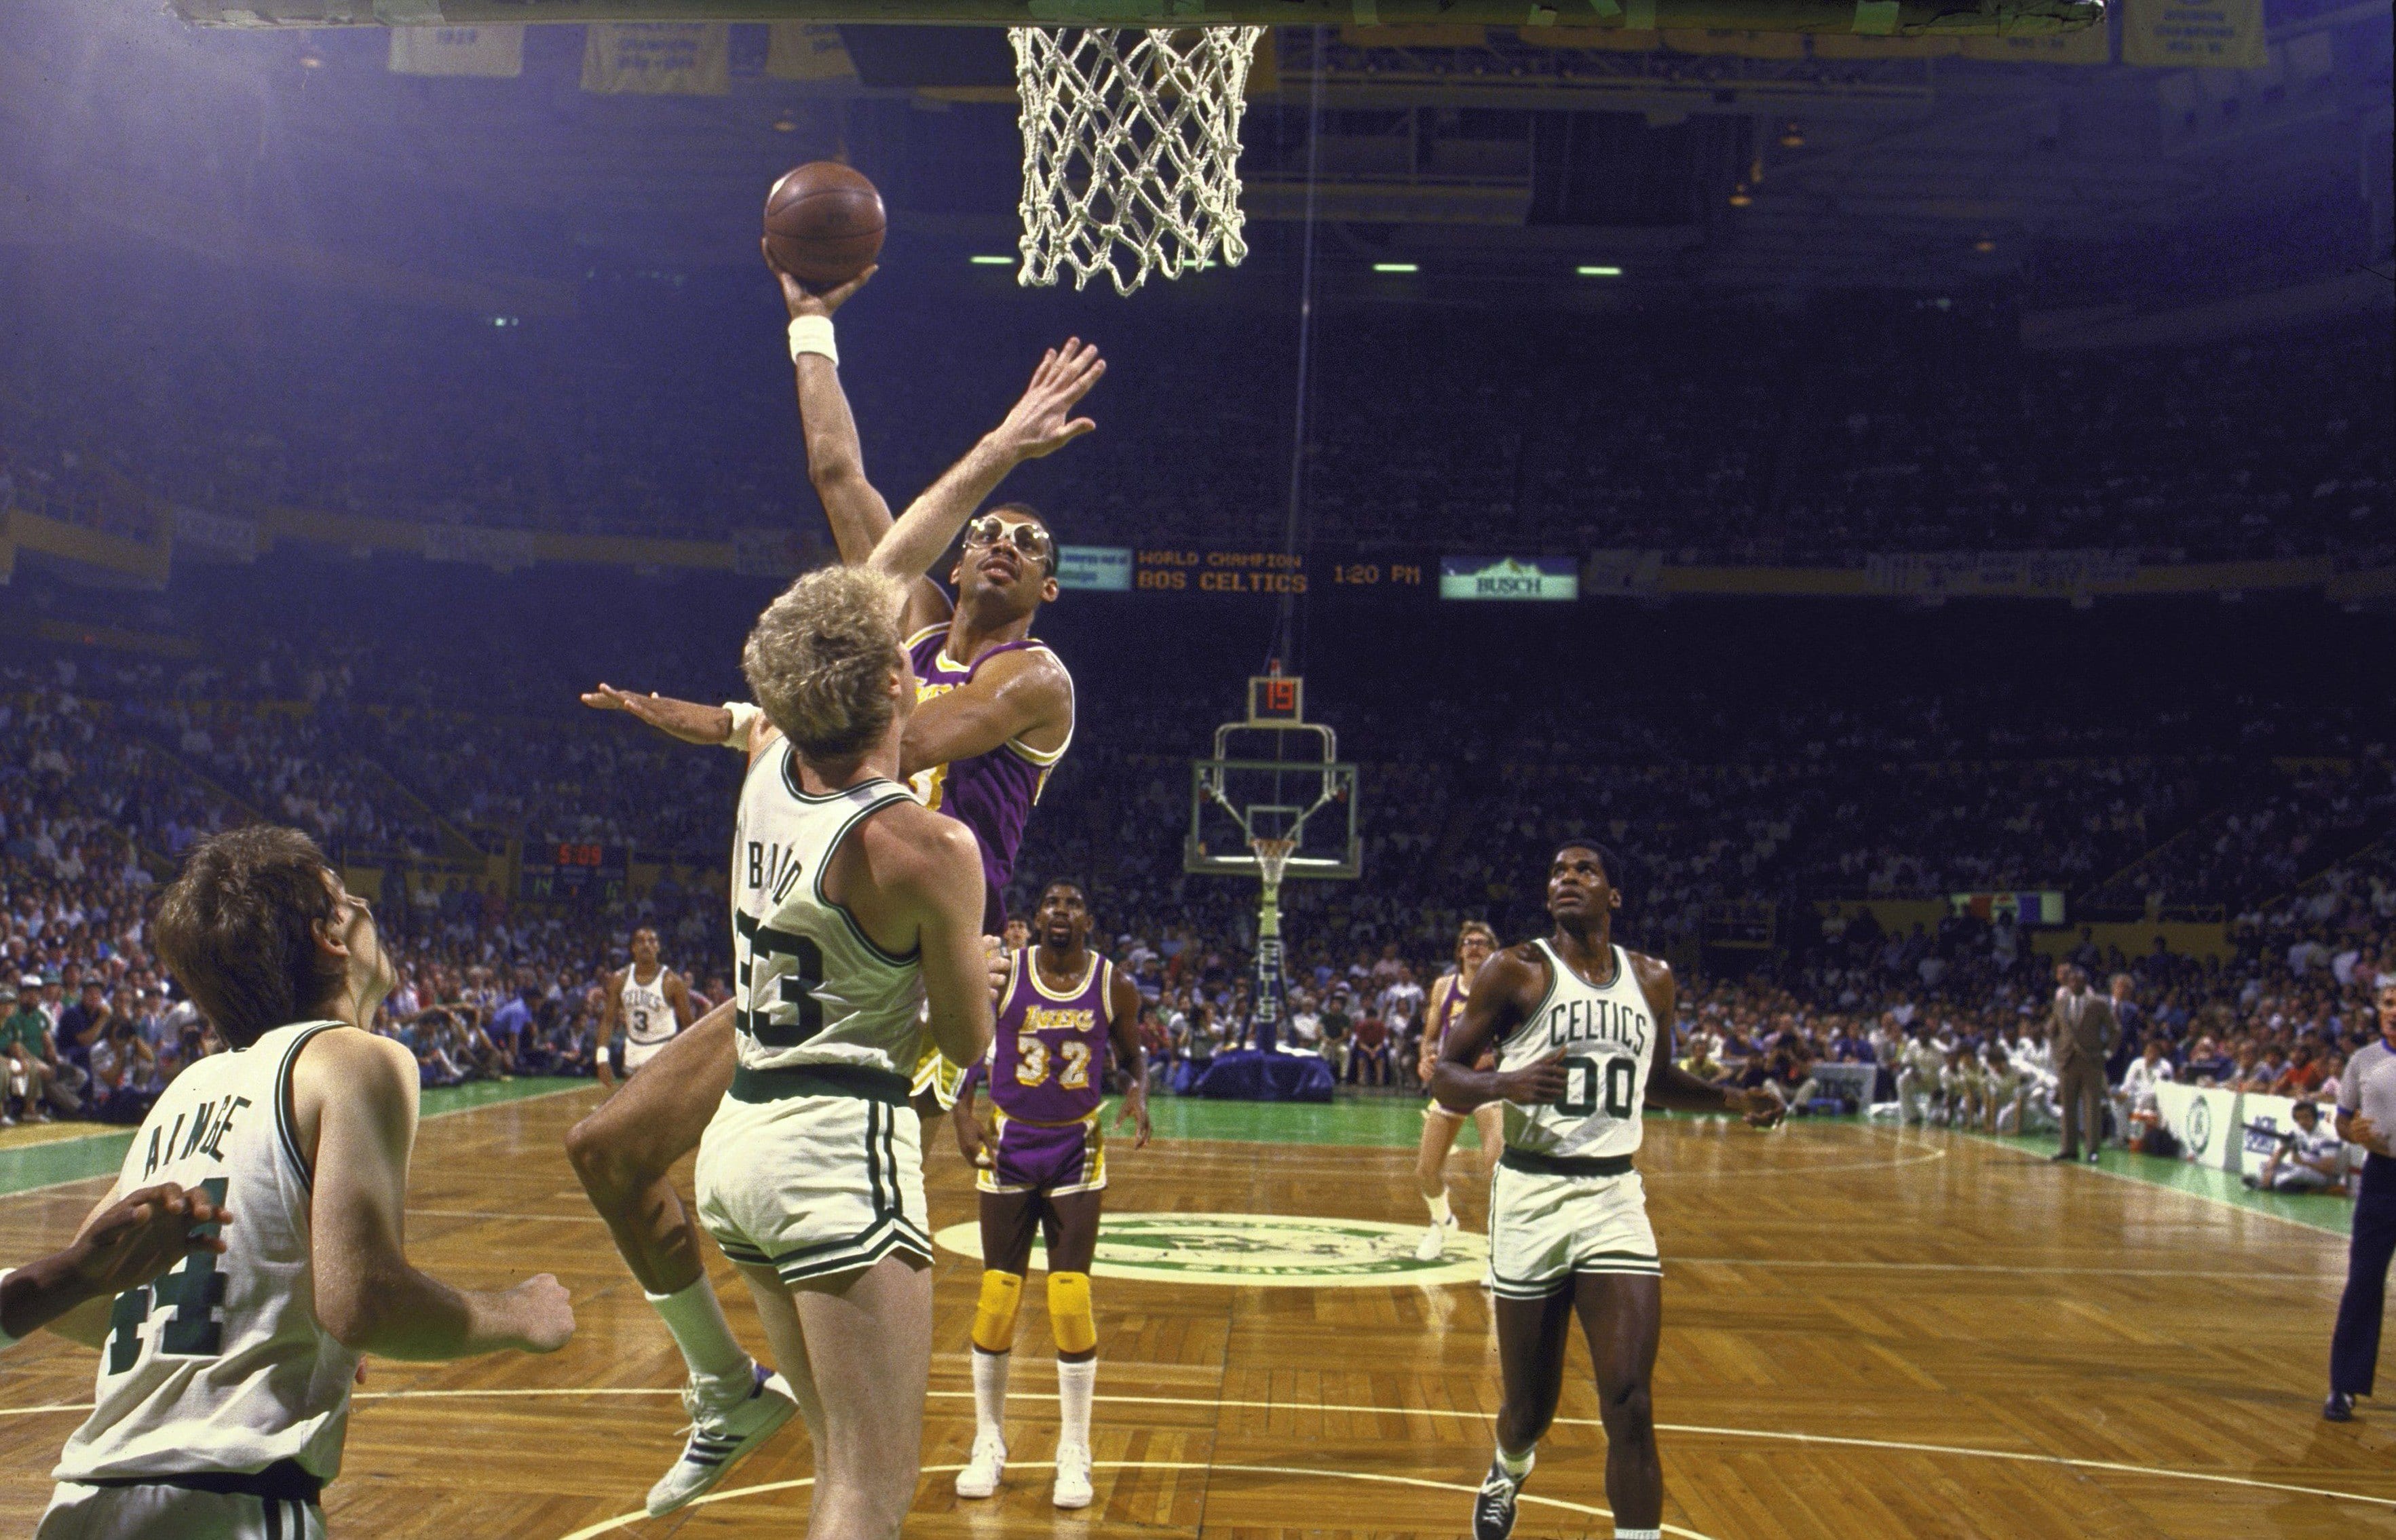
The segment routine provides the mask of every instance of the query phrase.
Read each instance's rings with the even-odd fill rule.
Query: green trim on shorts
[[[737,1068],[728,1095],[737,1101],[757,1104],[801,1097],[853,1097],[903,1108],[910,1099],[910,1082],[907,1077],[864,1066],[817,1064],[767,1069]]]

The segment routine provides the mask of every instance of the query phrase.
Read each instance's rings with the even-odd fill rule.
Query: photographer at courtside
[[[2396,984],[2383,979],[2376,996],[2381,1040],[2355,1052],[2341,1077],[2336,1127],[2340,1136],[2368,1150],[2352,1220],[2348,1280],[2340,1305],[2331,1349],[2331,1387],[2323,1415],[2331,1422],[2350,1420],[2354,1397],[2373,1394],[2390,1257],[2396,1254]]]
[[[2343,1160],[2343,1139],[2322,1125],[2317,1104],[2308,1100],[2296,1102],[2293,1110],[2296,1127],[2270,1132],[2276,1140],[2260,1171],[2241,1178],[2247,1188],[2279,1192],[2327,1191],[2337,1184]]]

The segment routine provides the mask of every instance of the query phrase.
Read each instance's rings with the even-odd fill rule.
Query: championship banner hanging
[[[389,73],[405,75],[513,78],[522,74],[524,29],[520,24],[475,27],[394,28],[390,34]]]
[[[594,23],[588,26],[580,85],[585,91],[603,94],[672,94],[718,96],[729,94],[729,29],[727,23]]]
[[[772,78],[808,81],[855,81],[858,74],[836,25],[785,21],[771,24],[765,73]]]
[[[2262,69],[2268,62],[2262,0],[2126,0],[2123,12],[2123,57],[2126,63],[2148,66]]]

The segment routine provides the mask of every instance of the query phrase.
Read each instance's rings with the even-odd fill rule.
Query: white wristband
[[[745,752],[749,747],[753,725],[761,714],[761,708],[750,702],[725,702],[723,708],[731,717],[731,727],[723,742],[725,747]]]
[[[794,365],[802,355],[811,353],[823,356],[837,367],[839,361],[832,321],[829,316],[803,315],[791,319],[788,335],[792,358]]]

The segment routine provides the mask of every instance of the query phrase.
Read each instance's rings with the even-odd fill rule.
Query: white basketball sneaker
[[[1091,1455],[1088,1449],[1070,1446],[1059,1446],[1055,1462],[1055,1480],[1052,1499],[1054,1507],[1062,1509],[1078,1509],[1089,1506],[1094,1499]]]
[[[1452,1216],[1447,1220],[1429,1226],[1415,1252],[1417,1261],[1427,1263],[1437,1262],[1444,1255],[1449,1236],[1459,1228],[1458,1221]]]
[[[709,1398],[695,1376],[683,1391],[683,1403],[693,1423],[683,1456],[650,1491],[646,1510],[653,1518],[671,1513],[711,1490],[733,1466],[764,1443],[799,1411],[798,1405],[782,1376],[755,1364],[750,1392],[725,1403]]]
[[[955,1493],[961,1497],[976,1499],[991,1497],[998,1490],[1006,1462],[1007,1450],[1002,1440],[994,1435],[977,1436],[967,1466],[956,1475]]]

